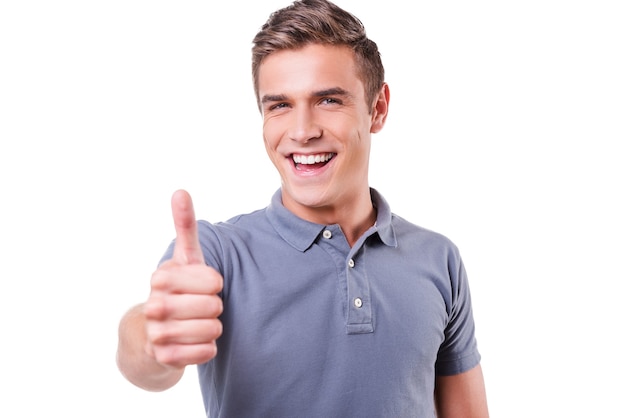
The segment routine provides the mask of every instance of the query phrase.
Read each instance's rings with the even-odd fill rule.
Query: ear
[[[374,103],[372,111],[372,122],[370,130],[371,133],[376,133],[383,129],[388,113],[390,95],[388,83],[384,83]]]

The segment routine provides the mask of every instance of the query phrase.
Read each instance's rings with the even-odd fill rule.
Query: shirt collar
[[[375,226],[377,232],[381,240],[386,246],[397,247],[397,242],[395,233],[392,222],[393,214],[388,203],[378,191],[370,187],[371,198],[374,206],[377,210],[377,218]]]
[[[270,204],[266,210],[267,217],[272,225],[278,233],[285,241],[298,250],[304,252],[312,245],[326,226],[310,222],[300,218],[285,208],[282,202],[282,194],[279,188],[272,197]],[[377,210],[377,217],[375,226],[367,232],[372,234],[377,233],[381,241],[386,245],[395,247],[397,243],[395,234],[392,223],[392,214],[389,206],[381,194],[374,189],[370,187],[370,193],[373,205]]]

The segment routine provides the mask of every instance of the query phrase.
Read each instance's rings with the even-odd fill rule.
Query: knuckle
[[[213,358],[217,355],[217,345],[215,341],[213,341],[213,342],[206,345],[205,348],[203,355],[203,361],[207,361]]]
[[[158,345],[163,339],[164,331],[163,333],[163,328],[160,323],[155,322],[147,323],[147,333],[149,341],[154,345]]]
[[[223,325],[221,321],[217,319],[211,321],[212,323],[212,334],[213,338],[211,339],[215,340],[221,336],[223,331]]]
[[[209,266],[205,266],[208,270],[207,278],[209,279],[210,289],[210,293],[216,293],[220,292],[223,288],[223,276],[216,270]]]
[[[204,317],[208,319],[216,318],[220,316],[223,312],[223,302],[221,298],[214,295],[210,295],[205,301],[203,304],[205,308],[204,310]]]
[[[219,297],[216,296],[214,299],[215,299],[215,310],[216,316],[220,316],[223,313],[224,309],[223,300]]]
[[[144,310],[145,315],[148,320],[161,321],[167,318],[170,312],[169,302],[168,304],[167,298],[159,294],[151,294],[151,295],[145,305]]]
[[[148,322],[146,325],[146,333],[149,344],[151,345],[155,353],[158,351],[158,346],[159,342],[163,339],[162,335],[161,328],[158,323]]]
[[[153,346],[162,346],[170,344],[178,338],[178,332],[168,322],[158,321],[150,321],[147,325],[147,331],[148,339]]]
[[[164,290],[168,288],[169,280],[169,274],[166,269],[161,267],[152,274],[151,278],[150,285],[153,290]]]
[[[162,364],[174,367],[177,367],[179,364],[179,360],[176,355],[176,352],[169,347],[162,347],[155,349],[154,354],[156,361]]]

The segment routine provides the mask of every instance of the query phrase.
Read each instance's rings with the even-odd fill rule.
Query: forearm
[[[117,364],[120,371],[130,382],[139,387],[151,391],[162,391],[174,386],[182,377],[185,368],[176,369],[159,364],[147,351],[146,320],[142,310],[142,305],[138,305],[129,310],[120,321],[117,357]]]

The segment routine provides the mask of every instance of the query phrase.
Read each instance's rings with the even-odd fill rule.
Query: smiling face
[[[281,176],[283,205],[297,215],[312,222],[327,223],[340,222],[340,217],[373,211],[369,193],[368,172],[371,134],[382,129],[387,113],[388,89],[385,84],[374,103],[367,103],[363,84],[359,78],[353,52],[347,47],[312,44],[299,49],[277,51],[265,58],[259,69],[258,84],[264,124],[263,129],[266,151]]]

